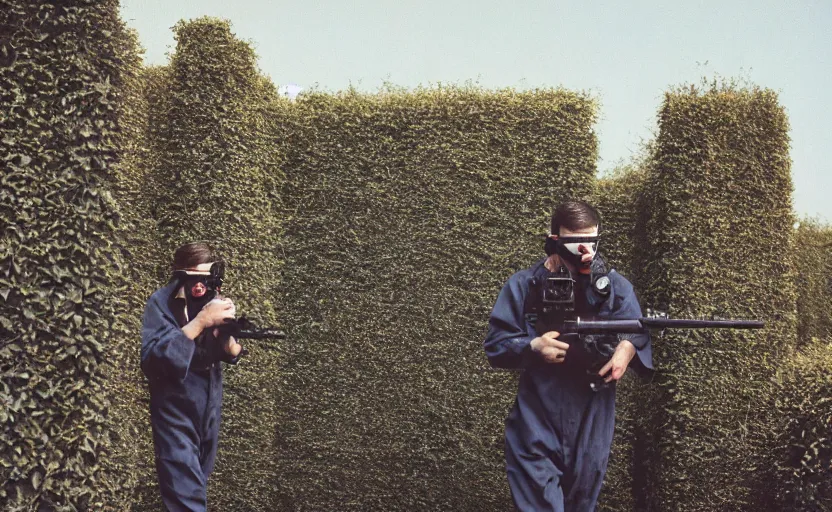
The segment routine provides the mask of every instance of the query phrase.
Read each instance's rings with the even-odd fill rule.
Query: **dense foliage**
[[[768,323],[764,331],[670,331],[654,344],[656,361],[663,367],[644,415],[649,415],[652,440],[638,457],[649,460],[649,508],[655,510],[759,510],[770,503],[772,487],[770,469],[774,414],[765,404],[774,391],[771,377],[796,341],[795,292],[792,262],[784,248],[792,245],[791,183],[787,118],[773,91],[713,83],[701,87],[680,88],[667,93],[659,115],[659,128],[654,158],[645,181],[646,221],[642,230],[647,239],[641,283],[645,303],[677,316],[697,315],[764,319]]]
[[[516,387],[510,374],[489,371],[481,347],[488,312],[504,279],[540,258],[547,219],[556,200],[589,194],[595,175],[596,141],[592,129],[596,104],[582,95],[556,89],[522,93],[461,88],[446,88],[413,92],[385,91],[375,96],[355,93],[308,95],[294,107],[289,122],[290,141],[283,195],[287,210],[282,315],[292,319],[281,372],[279,428],[282,494],[288,510],[500,510],[511,507],[502,462],[502,423]]]
[[[777,474],[778,504],[781,510],[802,510],[814,512],[829,510],[832,503],[832,436],[832,371],[832,341],[827,340],[813,342],[791,357],[779,377],[775,408],[778,414]]]
[[[0,2],[0,25],[2,29],[0,77],[0,163],[3,169],[0,185],[0,432],[0,498],[3,510],[73,510],[102,509],[128,476],[105,471],[110,464],[111,432],[108,426],[109,396],[103,364],[115,356],[111,339],[124,331],[123,317],[121,255],[115,244],[119,211],[109,190],[120,152],[119,121],[127,68],[135,61],[124,60],[128,36],[119,18],[117,1],[5,1]]]
[[[157,510],[158,503],[145,381],[139,369],[138,334],[144,302],[166,280],[173,249],[184,241],[207,240],[220,249],[230,265],[225,291],[250,318],[285,327],[290,337],[281,344],[250,343],[251,356],[227,371],[220,450],[208,501],[219,510],[502,510],[511,508],[503,463],[503,422],[517,388],[514,374],[490,370],[481,349],[488,313],[505,278],[540,259],[552,206],[566,197],[590,198],[604,214],[603,255],[635,284],[641,303],[680,316],[715,315],[766,319],[764,332],[676,332],[654,337],[657,379],[646,387],[628,379],[619,386],[619,419],[602,510],[826,510],[832,507],[830,476],[830,228],[813,220],[793,229],[786,115],[772,91],[721,83],[669,91],[659,113],[659,137],[631,168],[597,181],[596,101],[587,95],[559,89],[489,91],[474,87],[439,87],[406,91],[388,88],[375,94],[310,92],[290,104],[259,71],[251,47],[233,35],[227,22],[207,17],[175,25],[177,49],[166,67],[142,68],[136,36],[123,28],[116,1],[27,2],[0,0],[0,98],[8,113],[0,119],[0,428],[0,507],[4,510]]]

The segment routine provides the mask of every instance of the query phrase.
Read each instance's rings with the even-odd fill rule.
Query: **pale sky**
[[[385,81],[411,88],[421,85],[473,81],[487,88],[528,88],[562,86],[591,92],[601,101],[601,118],[597,128],[600,144],[599,170],[604,171],[628,160],[656,130],[656,113],[669,86],[700,81],[702,76],[737,78],[777,91],[790,119],[795,190],[794,203],[797,214],[832,221],[832,202],[826,198],[832,187],[832,158],[823,158],[823,152],[832,150],[832,132],[823,119],[832,119],[832,0],[699,0],[636,0],[510,1],[478,0],[299,0],[294,2],[257,0],[122,0],[122,17],[139,32],[147,64],[165,64],[175,44],[170,28],[179,20],[209,15],[229,19],[238,38],[250,41],[258,54],[260,69],[279,86],[292,83],[336,92],[352,85],[363,91],[377,91]]]

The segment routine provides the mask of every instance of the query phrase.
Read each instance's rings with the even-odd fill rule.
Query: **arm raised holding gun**
[[[174,253],[171,278],[168,284],[153,293],[146,304],[142,327],[141,368],[147,377],[150,394],[150,412],[159,489],[166,510],[207,510],[207,482],[213,468],[218,446],[222,403],[223,363],[236,364],[247,351],[238,343],[239,339],[283,338],[283,333],[273,329],[260,329],[243,317],[237,319],[234,303],[221,295],[225,264],[212,248],[203,241],[181,245]]]
[[[237,340],[285,339],[285,333],[273,327],[259,328],[243,315],[241,317],[227,320],[217,328],[214,334],[225,346],[227,351],[235,356],[239,355],[244,356],[248,355],[248,350],[241,346]]]

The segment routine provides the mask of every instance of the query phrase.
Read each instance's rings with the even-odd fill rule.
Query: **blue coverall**
[[[615,385],[593,392],[584,366],[570,365],[568,350],[567,360],[559,364],[545,363],[529,346],[538,333],[525,315],[524,306],[530,279],[535,276],[544,277],[547,272],[543,259],[531,268],[515,273],[503,287],[492,311],[484,347],[492,367],[523,369],[515,402],[505,424],[505,450],[508,481],[516,508],[525,512],[594,512],[605,474],[613,436],[615,409]],[[582,306],[598,319],[626,319],[641,318],[642,314],[631,284],[614,270],[608,274],[612,287],[609,297],[592,305],[586,297],[576,293],[576,300],[586,300]],[[649,335],[627,335],[638,351],[629,366],[644,376],[652,373],[652,352]]]
[[[149,381],[151,418],[157,474],[163,501],[169,512],[189,511],[207,511],[207,480],[213,468],[217,450],[222,398],[222,372],[219,360],[235,364],[239,358],[233,358],[212,341],[210,332],[205,332],[195,340],[190,339],[181,331],[186,322],[185,299],[174,297],[179,285],[176,279],[152,294],[144,311],[142,333],[141,368]]]

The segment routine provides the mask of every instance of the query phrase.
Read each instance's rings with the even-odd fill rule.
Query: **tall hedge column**
[[[274,138],[273,119],[265,114],[277,97],[275,88],[257,73],[254,53],[248,45],[233,36],[227,21],[205,18],[180,23],[174,28],[178,45],[166,72],[169,94],[161,99],[167,106],[152,144],[158,151],[154,176],[159,198],[156,216],[166,265],[181,242],[207,240],[221,252],[229,264],[223,293],[235,301],[238,312],[264,324],[276,324],[275,290],[279,282],[280,260],[277,250],[280,234],[280,205],[276,192],[281,179],[280,145]],[[275,510],[272,487],[277,480],[274,449],[275,391],[278,381],[276,352],[265,341],[248,343],[251,353],[237,368],[226,367],[222,428],[217,466],[209,484],[209,503],[221,510]]]
[[[650,197],[649,220],[644,228],[649,244],[644,270],[646,304],[668,310],[672,316],[713,315],[762,319],[768,323],[764,331],[673,331],[656,341],[656,361],[663,367],[656,401],[651,401],[656,439],[657,452],[640,454],[651,461],[650,508],[657,510],[693,511],[716,510],[764,510],[774,487],[766,478],[772,463],[773,414],[767,404],[772,392],[772,376],[795,343],[795,292],[789,252],[793,231],[788,129],[786,116],[773,91],[714,85],[701,90],[694,87],[669,92],[660,111],[655,165],[651,166],[646,185]]]
[[[517,388],[512,374],[489,371],[482,347],[489,312],[506,277],[543,256],[543,238],[554,203],[567,196],[587,196],[594,184],[596,149],[594,103],[587,97],[567,91],[491,92],[474,89],[441,88],[413,92],[385,91],[380,94],[308,94],[291,110],[290,149],[284,198],[287,207],[286,260],[282,295],[291,341],[281,373],[279,434],[284,449],[279,453],[284,503],[287,510],[505,510],[511,507],[503,460],[503,423]]]
[[[116,205],[107,190],[117,153],[118,113],[121,102],[122,56],[127,47],[115,0],[57,2],[0,0],[0,103],[3,107],[0,126],[0,316],[0,509],[8,511],[45,510],[101,510],[114,501],[123,475],[107,473],[111,440],[106,426],[109,403],[101,364],[112,356],[111,337],[122,333],[117,318],[123,284],[118,266],[120,254],[116,249]]]

